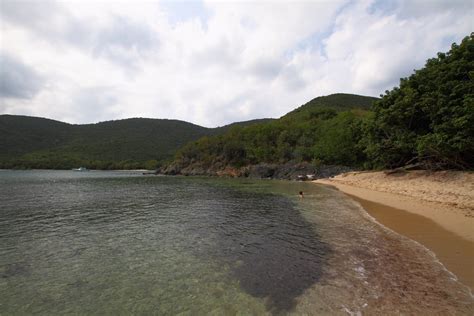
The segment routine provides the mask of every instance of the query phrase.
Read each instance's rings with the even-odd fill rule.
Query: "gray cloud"
[[[44,39],[56,47],[71,45],[97,58],[105,58],[121,66],[129,68],[135,68],[139,58],[152,49],[157,47],[159,42],[157,36],[146,24],[136,22],[121,16],[112,16],[109,23],[96,25],[97,21],[93,20],[80,19],[73,15],[69,9],[60,3],[53,1],[36,2],[32,1],[1,1],[0,17],[13,24],[23,28]]]
[[[400,78],[423,66],[426,59],[435,55],[437,51],[447,51],[452,42],[458,42],[472,31],[472,0],[434,1],[401,0],[393,1],[302,1],[294,4],[209,2],[202,4],[205,10],[189,10],[189,6],[170,3],[171,7],[164,11],[159,4],[150,2],[70,1],[0,0],[1,35],[10,58],[2,59],[1,72],[0,111],[19,114],[29,113],[78,123],[136,116],[177,118],[209,126],[215,126],[239,120],[282,115],[316,96],[339,92],[377,95],[399,83]],[[42,70],[40,77],[34,69]]]
[[[15,24],[32,30],[36,32],[45,32],[49,33],[51,30],[51,18],[56,15],[60,14],[63,10],[53,1],[27,1],[5,0],[0,1],[0,17],[5,20]]]
[[[239,54],[240,56],[242,49],[239,44],[234,42],[230,39],[224,38],[226,37],[222,37],[217,40],[215,44],[209,46],[202,50],[199,50],[192,55],[191,67],[192,66],[196,68],[221,67],[237,67],[240,62]]]
[[[44,80],[37,74],[33,68],[31,68],[15,58],[2,53],[0,53],[0,97],[5,98],[30,99],[34,97],[41,88]]]
[[[102,87],[85,88],[80,90],[73,95],[73,102],[72,109],[76,112],[75,116],[78,122],[95,122],[113,119],[113,108],[118,102],[117,92],[112,87]]]
[[[137,70],[137,65],[140,59],[153,49],[156,49],[159,45],[159,41],[156,35],[147,25],[132,21],[124,17],[118,16],[114,16],[111,23],[101,28],[92,28],[89,26],[85,26],[83,22],[73,19],[70,21],[62,35],[63,40],[87,52],[92,52],[92,56],[96,58],[104,58],[120,66],[127,68],[127,70]]]
[[[384,15],[389,14],[396,14],[398,17],[403,19],[425,17],[431,15],[436,15],[441,12],[464,13],[472,11],[474,5],[472,1],[468,0],[422,0],[374,0],[368,8],[369,12],[374,13],[379,13]]]
[[[141,56],[145,53],[158,46],[158,39],[154,33],[145,25],[130,21],[123,17],[116,16],[111,24],[99,31],[92,45],[94,46],[93,51],[96,56],[103,56],[117,63],[130,67],[135,65],[137,55]]]
[[[206,114],[206,116],[210,117],[211,121],[224,122],[234,122],[248,120],[255,118],[255,114],[252,110],[251,114],[248,110],[255,107],[254,100],[258,92],[254,90],[249,90],[244,92],[243,92],[228,100],[218,104],[214,104],[214,109],[209,109]]]
[[[269,80],[274,79],[280,72],[284,64],[280,61],[275,59],[261,59],[256,62],[250,67],[250,70],[253,74],[262,79]]]
[[[436,15],[440,13],[446,13],[465,14],[473,11],[474,3],[470,0],[432,0],[428,1],[424,0],[420,0],[416,1],[412,0],[400,0],[397,9],[395,10],[401,18],[412,18],[425,17],[428,15]]]
[[[109,46],[117,46],[126,49],[134,49],[145,50],[149,49],[156,44],[156,40],[152,32],[144,25],[132,22],[122,17],[117,16],[114,19],[113,23],[106,28],[100,31],[97,41],[99,50]]]
[[[288,90],[298,90],[303,89],[306,87],[308,83],[302,78],[301,73],[301,69],[299,69],[294,65],[289,65],[285,66],[280,73],[280,76],[284,79],[285,85]]]

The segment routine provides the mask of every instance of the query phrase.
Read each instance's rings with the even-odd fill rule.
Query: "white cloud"
[[[0,110],[6,113],[43,116],[75,123],[83,123],[109,119],[132,117],[176,118],[207,126],[215,126],[248,119],[280,116],[316,96],[339,92],[377,95],[397,84],[399,78],[409,75],[413,69],[422,67],[426,59],[448,49],[452,42],[459,41],[473,29],[471,19],[473,10],[471,1],[438,2],[414,1],[363,1],[354,3],[345,1],[307,1],[303,2],[271,1],[231,3],[207,1],[186,6],[186,3],[86,1],[41,2],[0,0],[2,18],[0,48],[2,52],[34,70],[35,77],[43,80],[32,90],[16,91],[24,98],[0,97]]]

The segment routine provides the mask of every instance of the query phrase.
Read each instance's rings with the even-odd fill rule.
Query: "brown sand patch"
[[[474,289],[474,242],[465,239],[445,229],[428,218],[423,216],[398,209],[378,203],[362,199],[353,195],[349,195],[355,200],[360,203],[363,208],[380,223],[389,228],[422,244],[434,252],[439,260],[446,266],[448,270],[454,273],[462,283],[467,285]]]
[[[350,196],[357,201],[379,222],[383,225],[422,244],[434,252],[440,261],[464,283],[474,289],[474,174],[465,172],[424,172],[418,171],[392,175],[386,175],[382,172],[364,172],[343,174],[333,178],[316,180],[316,183],[332,185]]]
[[[452,171],[440,171],[436,172],[422,171],[412,171],[408,172],[396,173],[388,175],[383,172],[352,172],[339,175],[329,179],[323,179],[334,183],[345,184],[355,187],[368,189],[380,192],[385,192],[414,198],[421,201],[436,202],[444,205],[448,205],[463,211],[466,216],[474,216],[474,173],[470,172]]]

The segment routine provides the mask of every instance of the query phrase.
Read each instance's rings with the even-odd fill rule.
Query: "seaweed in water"
[[[201,230],[200,234],[207,234],[206,238],[213,238],[217,241],[211,249],[200,249],[216,259],[226,263],[232,268],[232,276],[238,280],[242,289],[249,294],[267,300],[267,309],[272,312],[277,313],[289,311],[295,307],[295,299],[320,279],[330,248],[326,243],[322,242],[315,230],[314,224],[310,223],[301,215],[294,202],[282,196],[271,194],[240,192],[235,190],[221,188],[219,196],[224,197],[224,201],[232,200],[240,203],[221,205],[218,212],[212,211],[205,229]]]
[[[13,263],[5,265],[3,271],[2,275],[1,273],[2,278],[8,278],[18,276],[23,276],[28,275],[30,274],[30,270],[28,264],[24,262],[16,262],[18,263]]]

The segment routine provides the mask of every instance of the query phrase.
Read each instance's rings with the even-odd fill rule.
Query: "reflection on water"
[[[96,172],[78,173],[63,171],[0,171],[0,314],[159,314],[214,315],[243,314],[248,315],[277,314],[327,314],[366,311],[378,313],[397,310],[401,313],[413,313],[422,293],[426,303],[422,311],[440,311],[464,313],[472,306],[472,299],[466,297],[464,289],[424,251],[385,231],[367,218],[358,206],[335,191],[314,185],[276,181],[253,181],[167,177],[145,177],[133,172]],[[299,199],[296,193],[301,190],[305,191],[305,200]],[[404,295],[407,299],[400,307],[396,307]],[[417,282],[406,281],[416,277]]]

